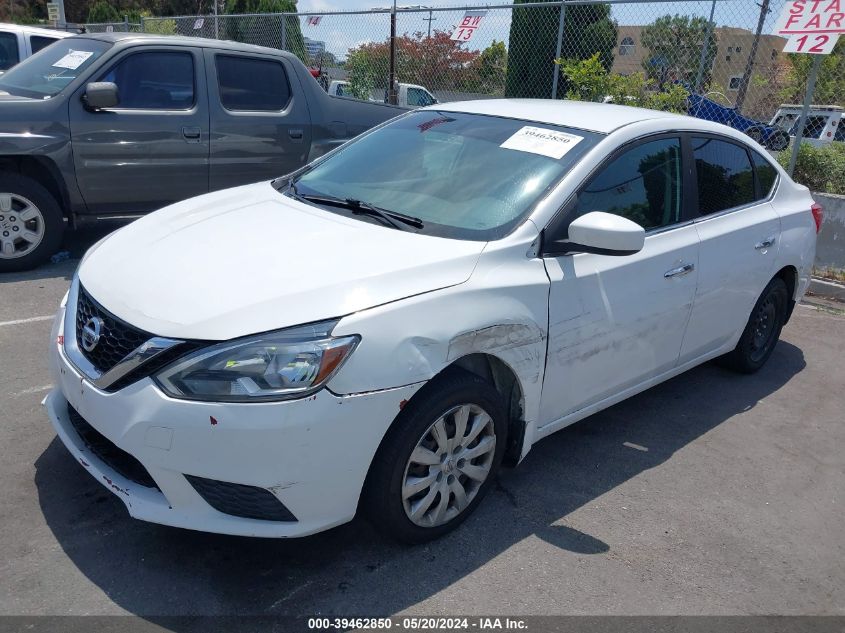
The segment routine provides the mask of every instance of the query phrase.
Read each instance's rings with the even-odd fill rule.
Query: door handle
[[[304,134],[302,129],[289,129],[288,132],[289,136],[292,140],[299,141],[303,139]]]
[[[758,250],[764,249],[770,247],[774,244],[776,240],[776,236],[770,236],[770,237],[760,242],[755,245],[755,249]]]
[[[190,142],[199,142],[201,138],[201,127],[182,127],[182,134],[185,139]]]
[[[680,266],[673,268],[669,270],[664,273],[664,278],[671,278],[686,275],[694,269],[694,264],[690,263],[685,263]]]

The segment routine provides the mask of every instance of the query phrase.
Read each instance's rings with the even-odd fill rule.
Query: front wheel
[[[61,211],[54,197],[41,185],[33,179],[16,174],[0,174],[0,272],[28,270],[42,263],[57,250],[61,242],[64,226]]]
[[[789,296],[787,286],[781,278],[775,277],[766,287],[755,305],[748,322],[735,349],[721,358],[721,363],[730,368],[743,373],[754,373],[762,367],[771,355],[778,340],[788,312]]]
[[[505,405],[500,395],[488,382],[466,371],[453,369],[426,385],[403,409],[383,441],[368,475],[364,496],[365,507],[369,518],[375,527],[392,538],[409,543],[420,543],[439,537],[457,527],[478,505],[495,478],[505,450],[507,427]]]

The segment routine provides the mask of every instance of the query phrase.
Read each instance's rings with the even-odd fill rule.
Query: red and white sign
[[[470,41],[477,28],[480,26],[480,22],[487,12],[482,10],[472,10],[466,11],[460,23],[453,32],[451,36],[451,40],[462,42]]]
[[[306,22],[307,26],[318,26],[322,18],[322,16],[308,16]]]
[[[821,54],[829,54],[833,49],[840,34],[845,33],[845,0],[788,0],[774,27],[774,33],[790,37],[783,52]]]

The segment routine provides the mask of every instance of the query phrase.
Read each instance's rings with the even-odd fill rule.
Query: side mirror
[[[119,97],[118,88],[114,82],[92,82],[87,84],[83,98],[85,105],[92,110],[97,110],[116,107],[119,102]]]
[[[569,225],[569,239],[551,243],[545,250],[550,254],[561,255],[567,253],[584,252],[616,256],[630,255],[639,252],[644,247],[645,230],[639,225],[623,217],[605,212],[593,211],[578,218]]]

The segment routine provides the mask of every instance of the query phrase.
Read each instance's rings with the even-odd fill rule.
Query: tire
[[[790,137],[787,132],[780,130],[775,132],[769,137],[768,148],[774,151],[781,151],[787,148],[790,143]]]
[[[64,229],[64,221],[59,205],[53,196],[41,185],[33,179],[13,173],[2,173],[0,177],[0,273],[32,269],[47,260],[60,246]]]
[[[363,497],[364,510],[371,523],[386,536],[410,544],[422,543],[439,537],[453,530],[474,511],[495,480],[506,447],[507,421],[506,404],[491,384],[474,374],[454,367],[423,387],[401,411],[379,447],[368,474]],[[467,413],[463,446],[455,443],[462,413]],[[444,446],[435,440],[440,430],[445,431]],[[418,490],[404,497],[403,488],[407,491]],[[465,460],[461,455],[476,455]],[[442,491],[447,491],[444,505]],[[412,454],[423,456],[412,460]]]
[[[736,371],[748,374],[755,373],[765,364],[775,347],[788,314],[789,298],[787,285],[781,278],[777,277],[770,281],[753,308],[747,324],[735,349],[719,359],[720,364]]]
[[[762,143],[764,132],[762,128],[756,126],[752,126],[745,131],[746,135],[758,143]]]

